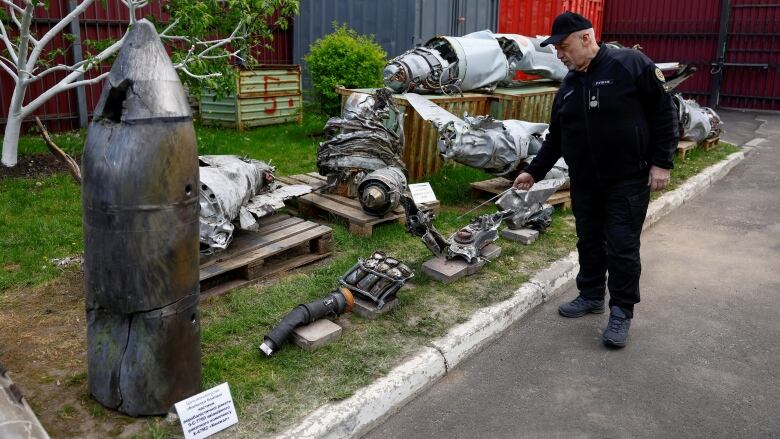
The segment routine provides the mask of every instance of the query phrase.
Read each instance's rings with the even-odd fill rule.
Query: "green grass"
[[[384,225],[376,228],[372,237],[360,237],[350,234],[342,223],[334,223],[335,257],[313,268],[206,300],[201,304],[204,389],[228,381],[242,420],[239,427],[267,433],[277,431],[326,401],[343,399],[384,374],[406,356],[466,319],[477,309],[507,298],[535,272],[574,249],[576,239],[571,212],[556,211],[552,225],[532,247],[501,241],[502,256],[475,275],[447,286],[427,278],[419,268],[431,255],[419,240],[406,234],[401,225]],[[80,191],[67,174],[59,174],[45,179],[0,179],[0,222],[7,226],[0,238],[0,293],[10,288],[24,288],[50,280],[60,272],[47,261],[82,251]],[[341,339],[312,353],[287,346],[268,359],[257,350],[264,334],[297,304],[319,299],[334,289],[340,276],[360,257],[369,256],[374,250],[382,250],[410,264],[417,274],[398,295],[402,305],[373,322],[352,315],[342,316],[339,322],[345,329]],[[325,118],[309,116],[302,125],[284,125],[243,132],[196,127],[201,153],[238,154],[274,162],[280,175],[313,171],[316,146]],[[496,210],[489,205],[463,218],[458,217],[476,203],[470,200],[468,183],[491,176],[463,166],[447,165],[429,180],[444,207],[435,225],[446,236],[467,222],[470,217]],[[722,145],[708,153],[694,149],[685,161],[678,162],[672,175],[675,185],[738,149],[730,145]],[[147,422],[147,437],[167,437],[179,428],[155,421]],[[65,134],[54,139],[72,153],[79,151],[78,134]],[[25,137],[22,143],[24,153],[45,151],[35,138]],[[96,405],[91,412],[97,420],[105,417],[103,410]],[[85,378],[79,374],[72,379],[79,383]],[[70,416],[67,407],[60,414]]]

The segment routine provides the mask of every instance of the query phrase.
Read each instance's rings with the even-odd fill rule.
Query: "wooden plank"
[[[212,261],[209,265],[201,266],[200,277],[203,297],[220,294],[253,281],[259,278],[281,273],[330,256],[333,251],[332,228],[286,215],[279,215],[281,222],[268,219],[258,232],[239,231],[236,240],[246,246],[236,251],[231,247],[225,252],[218,254],[219,259]],[[270,229],[275,231],[266,234]]]
[[[718,146],[720,142],[720,138],[719,136],[714,138],[709,139],[705,139],[702,143],[702,145],[705,151],[708,151]]]
[[[678,158],[684,160],[687,152],[691,150],[697,146],[696,142],[688,140],[680,140],[678,144],[677,150],[677,154]]]
[[[300,218],[283,215],[281,221],[269,222],[261,226],[256,232],[248,233],[244,231],[236,230],[234,235],[234,239],[231,243],[226,251],[201,258],[200,264],[202,269],[206,268],[216,263],[222,262],[223,260],[239,256],[253,249],[258,245],[262,245],[264,237],[278,232],[283,229],[305,222]]]
[[[200,272],[200,280],[202,281],[247,264],[253,261],[270,256],[292,246],[303,243],[312,238],[331,232],[329,227],[306,221],[288,228],[265,236],[261,236],[256,239],[257,248],[234,257],[225,258],[220,261],[208,266],[202,268]]]

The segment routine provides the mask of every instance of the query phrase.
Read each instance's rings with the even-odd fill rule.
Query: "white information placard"
[[[408,186],[413,200],[417,205],[425,203],[433,202],[437,201],[435,194],[429,182],[425,182],[423,183],[408,184]]]
[[[208,437],[237,423],[238,419],[228,384],[224,383],[174,404],[186,439],[199,439]]]

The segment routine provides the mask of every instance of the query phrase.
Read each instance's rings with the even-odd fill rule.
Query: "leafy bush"
[[[359,88],[378,87],[382,85],[382,70],[386,62],[386,52],[374,40],[372,35],[368,36],[360,35],[345,25],[339,26],[334,21],[334,32],[314,42],[310,47],[310,53],[304,57],[322,108],[327,114],[338,114],[340,110],[340,97],[335,91],[335,87],[339,85],[349,88]]]

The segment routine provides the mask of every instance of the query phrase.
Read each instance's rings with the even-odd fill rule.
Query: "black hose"
[[[350,312],[354,303],[354,299],[350,291],[345,288],[341,288],[322,299],[305,304],[301,304],[297,306],[280,321],[264,338],[264,340],[260,347],[261,351],[268,356],[279,349],[290,336],[295,328],[308,324],[325,317],[336,317],[346,311]]]

